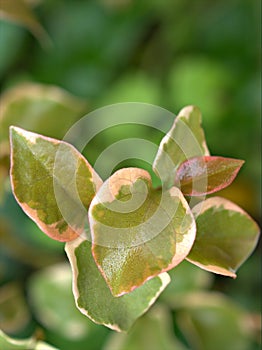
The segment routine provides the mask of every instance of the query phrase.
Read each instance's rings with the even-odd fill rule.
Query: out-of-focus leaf
[[[152,168],[160,178],[166,187],[170,187],[173,186],[176,172],[181,163],[190,158],[198,156],[210,155],[206,144],[205,137],[201,124],[201,112],[196,106],[187,106],[180,111],[172,127],[165,137],[162,140]]]
[[[180,263],[188,254],[193,244],[195,237],[195,222],[188,205],[181,192],[175,186],[165,192],[151,187],[151,179],[149,173],[144,170],[136,168],[119,169],[103,184],[91,203],[89,213],[89,219],[93,245],[92,250],[94,258],[114,296],[118,296],[129,292],[141,285],[146,281],[162,272],[169,270]]]
[[[172,305],[176,300],[179,304],[181,298],[188,293],[205,289],[211,286],[213,279],[213,275],[209,272],[202,270],[185,260],[173,269],[168,272],[169,276],[170,274],[171,281],[170,283],[161,295],[160,299]]]
[[[9,126],[15,125],[26,129],[35,132],[60,139],[63,139],[67,131],[78,118],[83,114],[86,109],[86,105],[82,100],[75,97],[63,90],[57,87],[30,83],[23,83],[9,90],[3,94],[0,100],[0,179],[4,179],[0,183],[0,200],[1,198],[1,191],[3,192],[4,181],[9,170]]]
[[[196,238],[193,247],[188,256],[187,260],[205,270],[236,278],[236,271],[249,256],[256,246],[259,235],[259,228],[255,221],[244,211],[235,204],[221,197],[212,197],[196,205],[193,209],[193,213],[196,219],[197,229]]]
[[[55,138],[62,139],[67,131],[73,124],[86,110],[86,103],[82,100],[75,97],[59,87],[32,83],[22,83],[6,91],[2,96],[0,102],[1,106],[0,113],[0,123],[1,127],[0,134],[0,142],[8,142],[9,131],[9,127],[13,125]]]
[[[47,33],[37,19],[31,9],[27,1],[21,0],[1,0],[0,5],[0,18],[5,18],[20,24],[24,26],[31,31],[40,42],[45,46],[50,45],[50,39]]]
[[[176,320],[179,326],[190,346],[190,349],[217,350],[225,349],[238,350],[247,350],[251,349],[251,341],[252,331],[249,327],[248,317],[243,311],[231,301],[221,294],[217,293],[198,293],[194,292],[184,296],[177,305],[176,316]]]
[[[15,127],[11,127],[10,135],[11,137],[11,180],[14,193],[18,202],[22,208],[31,219],[35,221],[42,231],[52,238],[61,241],[68,241],[74,239],[82,232],[86,218],[89,205],[96,191],[101,184],[101,180],[83,156],[72,146],[65,142],[56,140]]]
[[[18,285],[10,283],[5,285],[0,288],[0,311],[1,309],[0,318],[0,328],[5,332],[10,333],[14,333],[18,331],[23,330],[29,322],[31,317],[22,292],[21,287],[20,289]]]
[[[203,157],[195,157],[185,161],[179,167],[176,174],[175,184],[179,186],[184,195],[195,196],[199,196],[213,193],[221,190],[228,186],[232,183],[244,162],[244,161],[236,159],[213,156],[207,156]]]
[[[148,313],[138,320],[134,326],[128,334],[123,334],[116,333],[111,335],[104,347],[103,350],[138,350],[142,349],[147,350],[147,349],[154,350],[184,350],[185,348],[175,337],[171,329],[172,322],[171,318],[166,309],[162,306],[155,306]]]
[[[94,323],[90,321],[79,312],[75,305],[72,290],[72,283],[71,272],[69,264],[58,264],[40,271],[30,278],[28,289],[29,289],[30,300],[32,303],[36,317],[44,327],[70,340],[78,340],[88,335],[97,327]]]
[[[7,350],[59,350],[44,342],[35,340],[34,338],[23,339],[15,339],[10,337],[5,334],[0,330],[0,349]]]
[[[118,297],[114,297],[111,293],[94,260],[91,251],[91,242],[80,237],[78,239],[66,243],[66,250],[71,266],[73,274],[73,289],[76,305],[82,313],[98,324],[102,324],[116,331],[126,331],[131,327],[135,320],[145,313],[154,302],[170,281],[168,274],[164,273],[152,279],[132,292],[128,294]]]

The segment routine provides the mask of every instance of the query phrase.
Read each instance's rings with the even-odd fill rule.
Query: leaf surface
[[[198,156],[210,155],[206,144],[204,132],[201,126],[202,117],[199,109],[195,106],[187,106],[180,111],[172,127],[165,137],[161,141],[158,152],[154,161],[153,169],[160,178],[167,189],[173,185],[176,172],[181,163],[190,158]]]
[[[11,151],[11,180],[13,192],[17,201],[28,216],[35,221],[42,231],[52,238],[59,241],[68,241],[76,238],[83,230],[87,215],[87,210],[91,201],[102,182],[85,158],[72,146],[66,142],[60,141],[29,132],[17,127],[10,127]]]
[[[239,207],[235,204],[226,199],[219,197],[212,197],[198,204],[193,208],[193,212],[196,218],[197,230],[196,238],[193,246],[187,258],[187,260],[205,270],[235,278],[237,270],[240,266],[250,255],[256,246],[259,235],[259,227],[251,217]]]
[[[94,261],[91,250],[91,242],[80,237],[72,242],[66,243],[65,249],[71,265],[73,276],[73,289],[76,305],[82,313],[98,324],[102,324],[116,331],[127,331],[135,321],[139,317],[147,311],[167,285],[170,279],[167,273],[162,274],[149,281],[139,288],[128,294],[116,298],[112,294]]]
[[[180,187],[181,190],[184,195],[195,196],[199,196],[213,193],[221,190],[230,185],[237,175],[244,161],[236,159],[213,156],[206,156],[202,157],[194,157],[182,163],[178,169],[176,175],[175,184]]]
[[[93,243],[92,250],[94,258],[114,296],[117,296],[128,293],[148,280],[162,272],[167,271],[180,263],[189,253],[195,238],[195,222],[189,207],[180,190],[175,187],[163,192],[159,189],[152,189],[150,174],[144,170],[135,168],[126,168],[116,172],[103,184],[91,203],[89,213],[89,220]]]

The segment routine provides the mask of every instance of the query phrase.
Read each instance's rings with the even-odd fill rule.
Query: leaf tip
[[[9,133],[11,141],[12,139],[15,135],[20,135],[18,134],[22,135],[25,130],[19,127],[11,125],[9,128]]]
[[[197,116],[201,119],[202,119],[202,115],[201,111],[199,107],[195,105],[189,105],[187,106],[186,106],[180,110],[178,116],[182,116],[188,118],[193,115],[196,116]]]

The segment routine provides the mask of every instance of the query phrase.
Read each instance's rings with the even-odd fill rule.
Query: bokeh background
[[[228,1],[150,0],[46,0],[8,1],[2,0],[0,7],[0,75],[1,82],[0,128],[0,195],[0,328],[13,337],[28,337],[33,335],[63,350],[76,349],[84,350],[177,349],[207,350],[222,349],[259,349],[261,297],[261,243],[240,270],[236,280],[210,274],[185,263],[172,272],[174,281],[149,313],[140,319],[129,335],[114,334],[104,327],[94,325],[75,309],[70,286],[70,274],[63,249],[63,244],[55,242],[42,234],[33,222],[28,219],[16,203],[11,193],[8,176],[9,160],[8,125],[17,125],[61,140],[71,125],[88,112],[112,103],[133,101],[155,104],[177,113],[186,105],[195,104],[201,109],[207,141],[212,154],[244,159],[246,163],[234,183],[219,194],[235,202],[247,211],[259,223],[261,218],[260,201],[261,162],[260,157],[260,116],[261,110],[260,91],[260,21],[261,5],[259,0],[234,0]],[[140,136],[158,142],[161,137],[146,129],[128,128],[112,128],[89,143],[87,156],[91,165],[107,146],[127,136]],[[143,166],[138,160],[131,159],[128,165]],[[66,278],[58,278],[61,272]]]

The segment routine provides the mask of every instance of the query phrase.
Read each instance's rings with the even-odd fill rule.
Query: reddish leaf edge
[[[81,235],[68,225],[68,227],[65,234],[61,237],[57,237],[53,232],[57,228],[48,227],[43,223],[39,219],[35,209],[30,208],[26,203],[21,203],[15,192],[15,188],[13,178],[13,149],[12,132],[21,132],[25,131],[32,134],[39,136],[43,139],[58,144],[65,144],[69,147],[75,152],[77,152],[87,165],[94,173],[93,174],[100,183],[99,185],[94,182],[94,186],[96,187],[96,193],[103,182],[102,181],[97,173],[96,173],[87,160],[74,146],[67,142],[43,135],[38,133],[32,132],[22,128],[12,125],[9,128],[10,152],[10,168],[9,173],[11,189],[14,197],[16,201],[21,208],[28,217],[38,226],[41,231],[51,239],[63,243],[70,242],[76,240]]]
[[[193,157],[181,163],[176,173],[174,184],[175,186],[180,188],[181,192],[186,196],[195,197],[199,196],[212,194],[222,190],[231,185],[233,181],[234,181],[245,161],[243,160],[218,156],[196,156],[198,157]],[[197,160],[201,161],[202,160],[207,164],[212,161],[218,160],[239,163],[231,167],[235,170],[233,170],[229,180],[214,188],[206,191],[196,191],[188,192],[183,189],[183,185],[181,186],[179,177],[184,167],[188,167],[188,171],[190,171],[192,167],[190,165],[193,161],[197,161]],[[183,181],[184,186],[192,183],[193,176],[187,179],[187,180]],[[202,177],[200,175],[199,179]],[[214,174],[209,174],[212,175]]]

